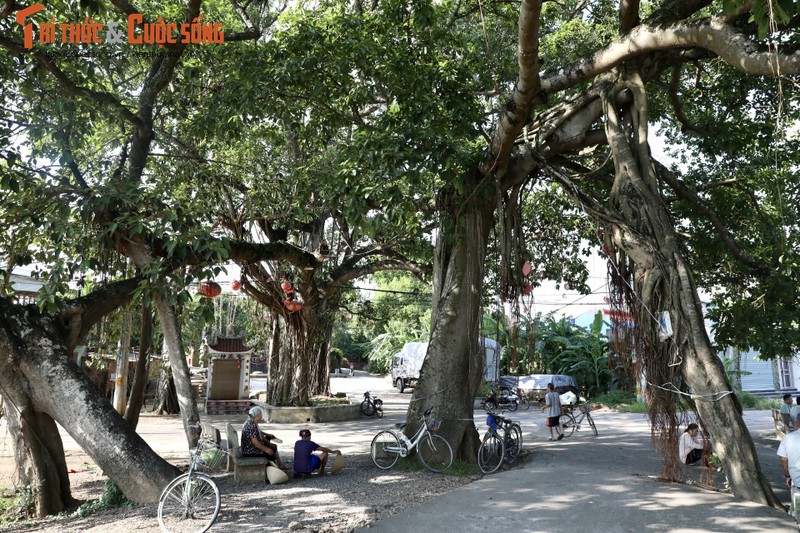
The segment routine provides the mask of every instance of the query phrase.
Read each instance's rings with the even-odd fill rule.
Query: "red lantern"
[[[302,310],[303,306],[302,302],[295,300],[287,299],[283,302],[285,306],[289,312],[296,312]]]
[[[218,283],[211,281],[203,281],[198,285],[197,292],[207,297],[212,298],[217,296],[221,294],[221,287]]]
[[[288,277],[284,275],[283,281],[281,284],[281,289],[288,294],[292,293],[294,290],[292,284],[288,281]]]
[[[233,291],[237,291],[240,290],[241,286],[241,285],[240,281],[236,280],[233,280],[231,284],[231,288]]]
[[[523,294],[526,295],[530,295],[532,291],[532,286],[530,282],[527,282],[523,290]]]

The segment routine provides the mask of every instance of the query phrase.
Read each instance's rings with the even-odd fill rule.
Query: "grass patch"
[[[324,397],[320,396],[311,398],[310,402],[312,406],[322,407],[323,406],[328,406],[349,405],[349,400],[345,397],[346,398],[330,397]]]
[[[0,525],[6,525],[18,523],[31,517],[34,511],[33,493],[28,486],[13,489],[9,488],[3,489],[0,495]]]
[[[630,404],[620,404],[616,405],[617,412],[630,413],[648,413],[648,406],[644,403],[636,401]]]

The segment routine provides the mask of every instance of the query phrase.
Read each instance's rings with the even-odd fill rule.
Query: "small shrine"
[[[245,346],[243,339],[239,337],[226,337],[218,336],[213,344],[208,342],[204,347],[208,363],[208,374],[206,392],[206,409],[208,414],[229,414],[246,412],[250,404],[249,396],[250,390],[250,364],[253,347]]]

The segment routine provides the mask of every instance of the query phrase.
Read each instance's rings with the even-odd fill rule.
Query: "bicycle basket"
[[[591,412],[591,407],[587,404],[581,404],[579,407],[580,412],[583,413],[588,413],[590,410]]]
[[[222,466],[222,464],[225,460],[226,453],[222,450],[218,448],[208,448],[201,451],[200,454],[203,465],[210,469],[216,469]]]

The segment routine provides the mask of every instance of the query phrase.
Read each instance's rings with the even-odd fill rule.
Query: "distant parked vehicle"
[[[401,351],[393,356],[391,372],[392,382],[397,390],[402,393],[406,388],[415,386],[420,376],[420,372],[428,349],[428,343],[422,342],[412,342],[404,345]],[[497,380],[498,350],[498,345],[495,340],[487,338],[480,338],[479,341],[483,347],[485,354],[484,381],[493,381]]]

